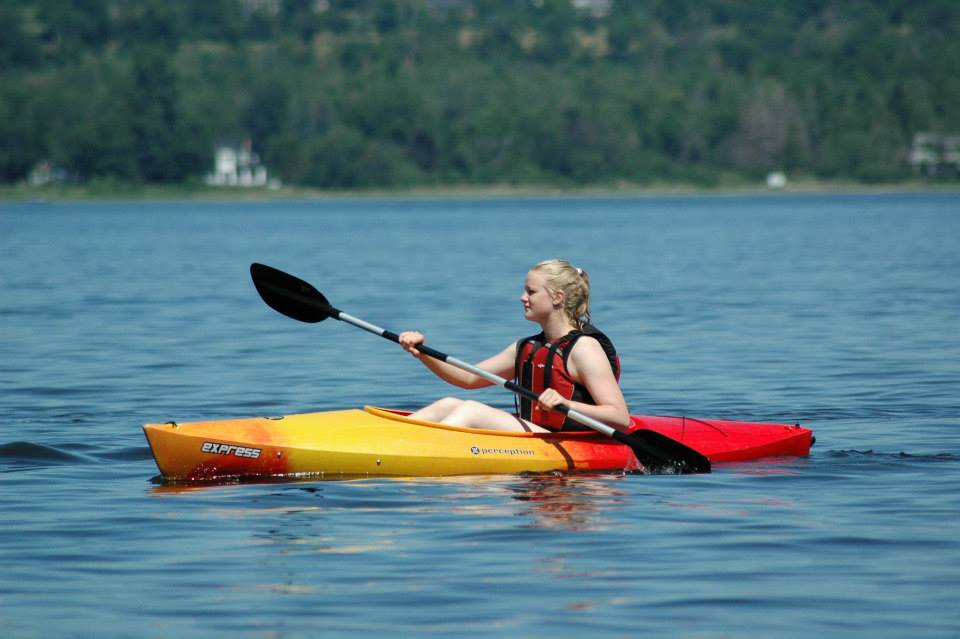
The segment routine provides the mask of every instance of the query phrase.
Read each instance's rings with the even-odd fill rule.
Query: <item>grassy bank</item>
[[[327,190],[290,186],[275,188],[225,188],[194,184],[158,185],[154,184],[118,183],[63,184],[32,186],[26,184],[0,185],[0,202],[127,201],[237,201],[390,198],[463,198],[605,196],[714,195],[752,195],[908,192],[939,191],[960,191],[960,181],[925,181],[917,180],[891,183],[869,184],[847,181],[795,180],[780,189],[771,189],[760,183],[732,180],[713,186],[678,183],[633,184],[624,182],[570,187],[551,185],[453,185],[407,188],[403,189]]]

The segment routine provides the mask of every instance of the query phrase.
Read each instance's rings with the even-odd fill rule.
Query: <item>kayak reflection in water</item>
[[[479,402],[451,397],[443,398],[413,413],[410,418],[456,426],[512,431],[543,432],[565,430],[587,430],[553,408],[563,405],[625,432],[630,424],[629,412],[618,382],[620,363],[610,340],[590,324],[589,299],[590,285],[587,273],[566,261],[553,259],[538,263],[527,273],[521,300],[525,318],[540,325],[541,333],[512,343],[499,353],[475,365],[480,368],[505,378],[514,378],[517,382],[539,394],[538,401],[521,400],[518,415]],[[442,379],[461,388],[474,389],[492,385],[486,379],[431,357],[422,357],[417,347],[425,343],[425,337],[415,330],[399,334],[399,344]]]

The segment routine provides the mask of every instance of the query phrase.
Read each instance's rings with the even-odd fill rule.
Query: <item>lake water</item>
[[[196,637],[281,638],[353,636],[782,638],[791,637],[960,637],[960,194],[941,193],[825,196],[384,200],[303,202],[0,204],[0,625],[3,637]],[[612,337],[624,357],[622,384],[632,412],[798,423],[814,428],[818,440],[809,458],[723,466],[703,476],[490,477],[243,484],[177,490],[161,485],[140,428],[143,422],[279,414],[361,406],[414,407],[453,391],[393,344],[341,323],[301,324],[267,309],[249,283],[248,264],[261,261],[309,280],[343,311],[393,330],[420,329],[440,351],[475,362],[531,331],[518,302],[525,272],[536,260],[564,256],[592,274],[594,322]],[[507,408],[514,400],[494,387],[471,396]]]

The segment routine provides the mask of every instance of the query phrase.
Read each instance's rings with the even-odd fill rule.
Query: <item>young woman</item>
[[[541,333],[520,340],[475,366],[505,378],[515,378],[524,386],[540,394],[537,402],[521,400],[517,415],[474,401],[448,397],[437,401],[413,413],[412,418],[464,427],[539,432],[586,429],[553,408],[562,404],[620,430],[626,430],[629,425],[629,412],[618,383],[619,361],[609,339],[589,324],[589,279],[586,272],[562,260],[547,260],[534,266],[527,274],[521,299],[525,318],[540,325]],[[481,388],[492,383],[476,375],[430,357],[421,357],[417,347],[426,342],[420,332],[410,331],[399,334],[399,344],[446,382],[467,389]]]

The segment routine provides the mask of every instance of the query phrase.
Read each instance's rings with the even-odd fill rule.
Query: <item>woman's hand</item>
[[[558,392],[552,388],[546,388],[539,396],[537,401],[540,407],[545,410],[555,410],[558,405],[562,405],[567,403],[567,400]]]
[[[416,331],[406,331],[399,334],[398,338],[400,346],[416,358],[419,359],[421,354],[417,347],[425,342],[425,337],[420,333]]]

